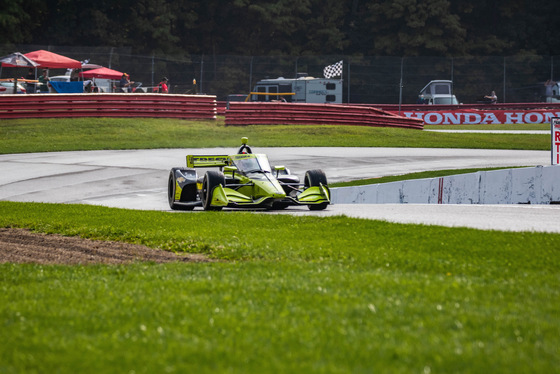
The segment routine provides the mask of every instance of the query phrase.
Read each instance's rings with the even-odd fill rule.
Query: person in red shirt
[[[167,84],[168,80],[166,77],[163,77],[156,89],[154,89],[155,92],[162,93],[168,93],[168,88]]]

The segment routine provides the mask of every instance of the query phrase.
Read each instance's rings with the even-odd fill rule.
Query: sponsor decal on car
[[[187,155],[187,167],[219,167],[228,165],[229,156],[225,155]]]

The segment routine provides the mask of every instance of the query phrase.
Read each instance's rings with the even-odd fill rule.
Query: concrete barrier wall
[[[560,203],[560,166],[540,166],[536,167],[485,171],[473,173],[435,178],[411,180],[361,186],[331,188],[333,204],[397,204],[401,203],[428,204],[543,204]]]

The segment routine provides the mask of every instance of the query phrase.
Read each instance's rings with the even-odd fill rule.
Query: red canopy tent
[[[94,78],[107,79],[119,79],[122,77],[123,73],[108,68],[102,67],[102,68],[90,70],[82,72],[79,73],[79,76],[88,79]]]
[[[80,61],[74,60],[67,57],[43,50],[40,50],[32,52],[26,53],[25,56],[36,63],[42,68],[74,68],[78,69],[82,66]]]

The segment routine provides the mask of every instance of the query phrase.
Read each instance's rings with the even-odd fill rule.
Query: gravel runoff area
[[[71,265],[112,264],[116,265],[143,262],[163,263],[172,262],[207,262],[214,261],[204,256],[196,254],[177,254],[162,250],[153,249],[145,246],[126,243],[85,239],[77,237],[68,237],[56,234],[47,234],[35,233],[25,229],[7,228],[0,228],[0,263],[26,263]]]

